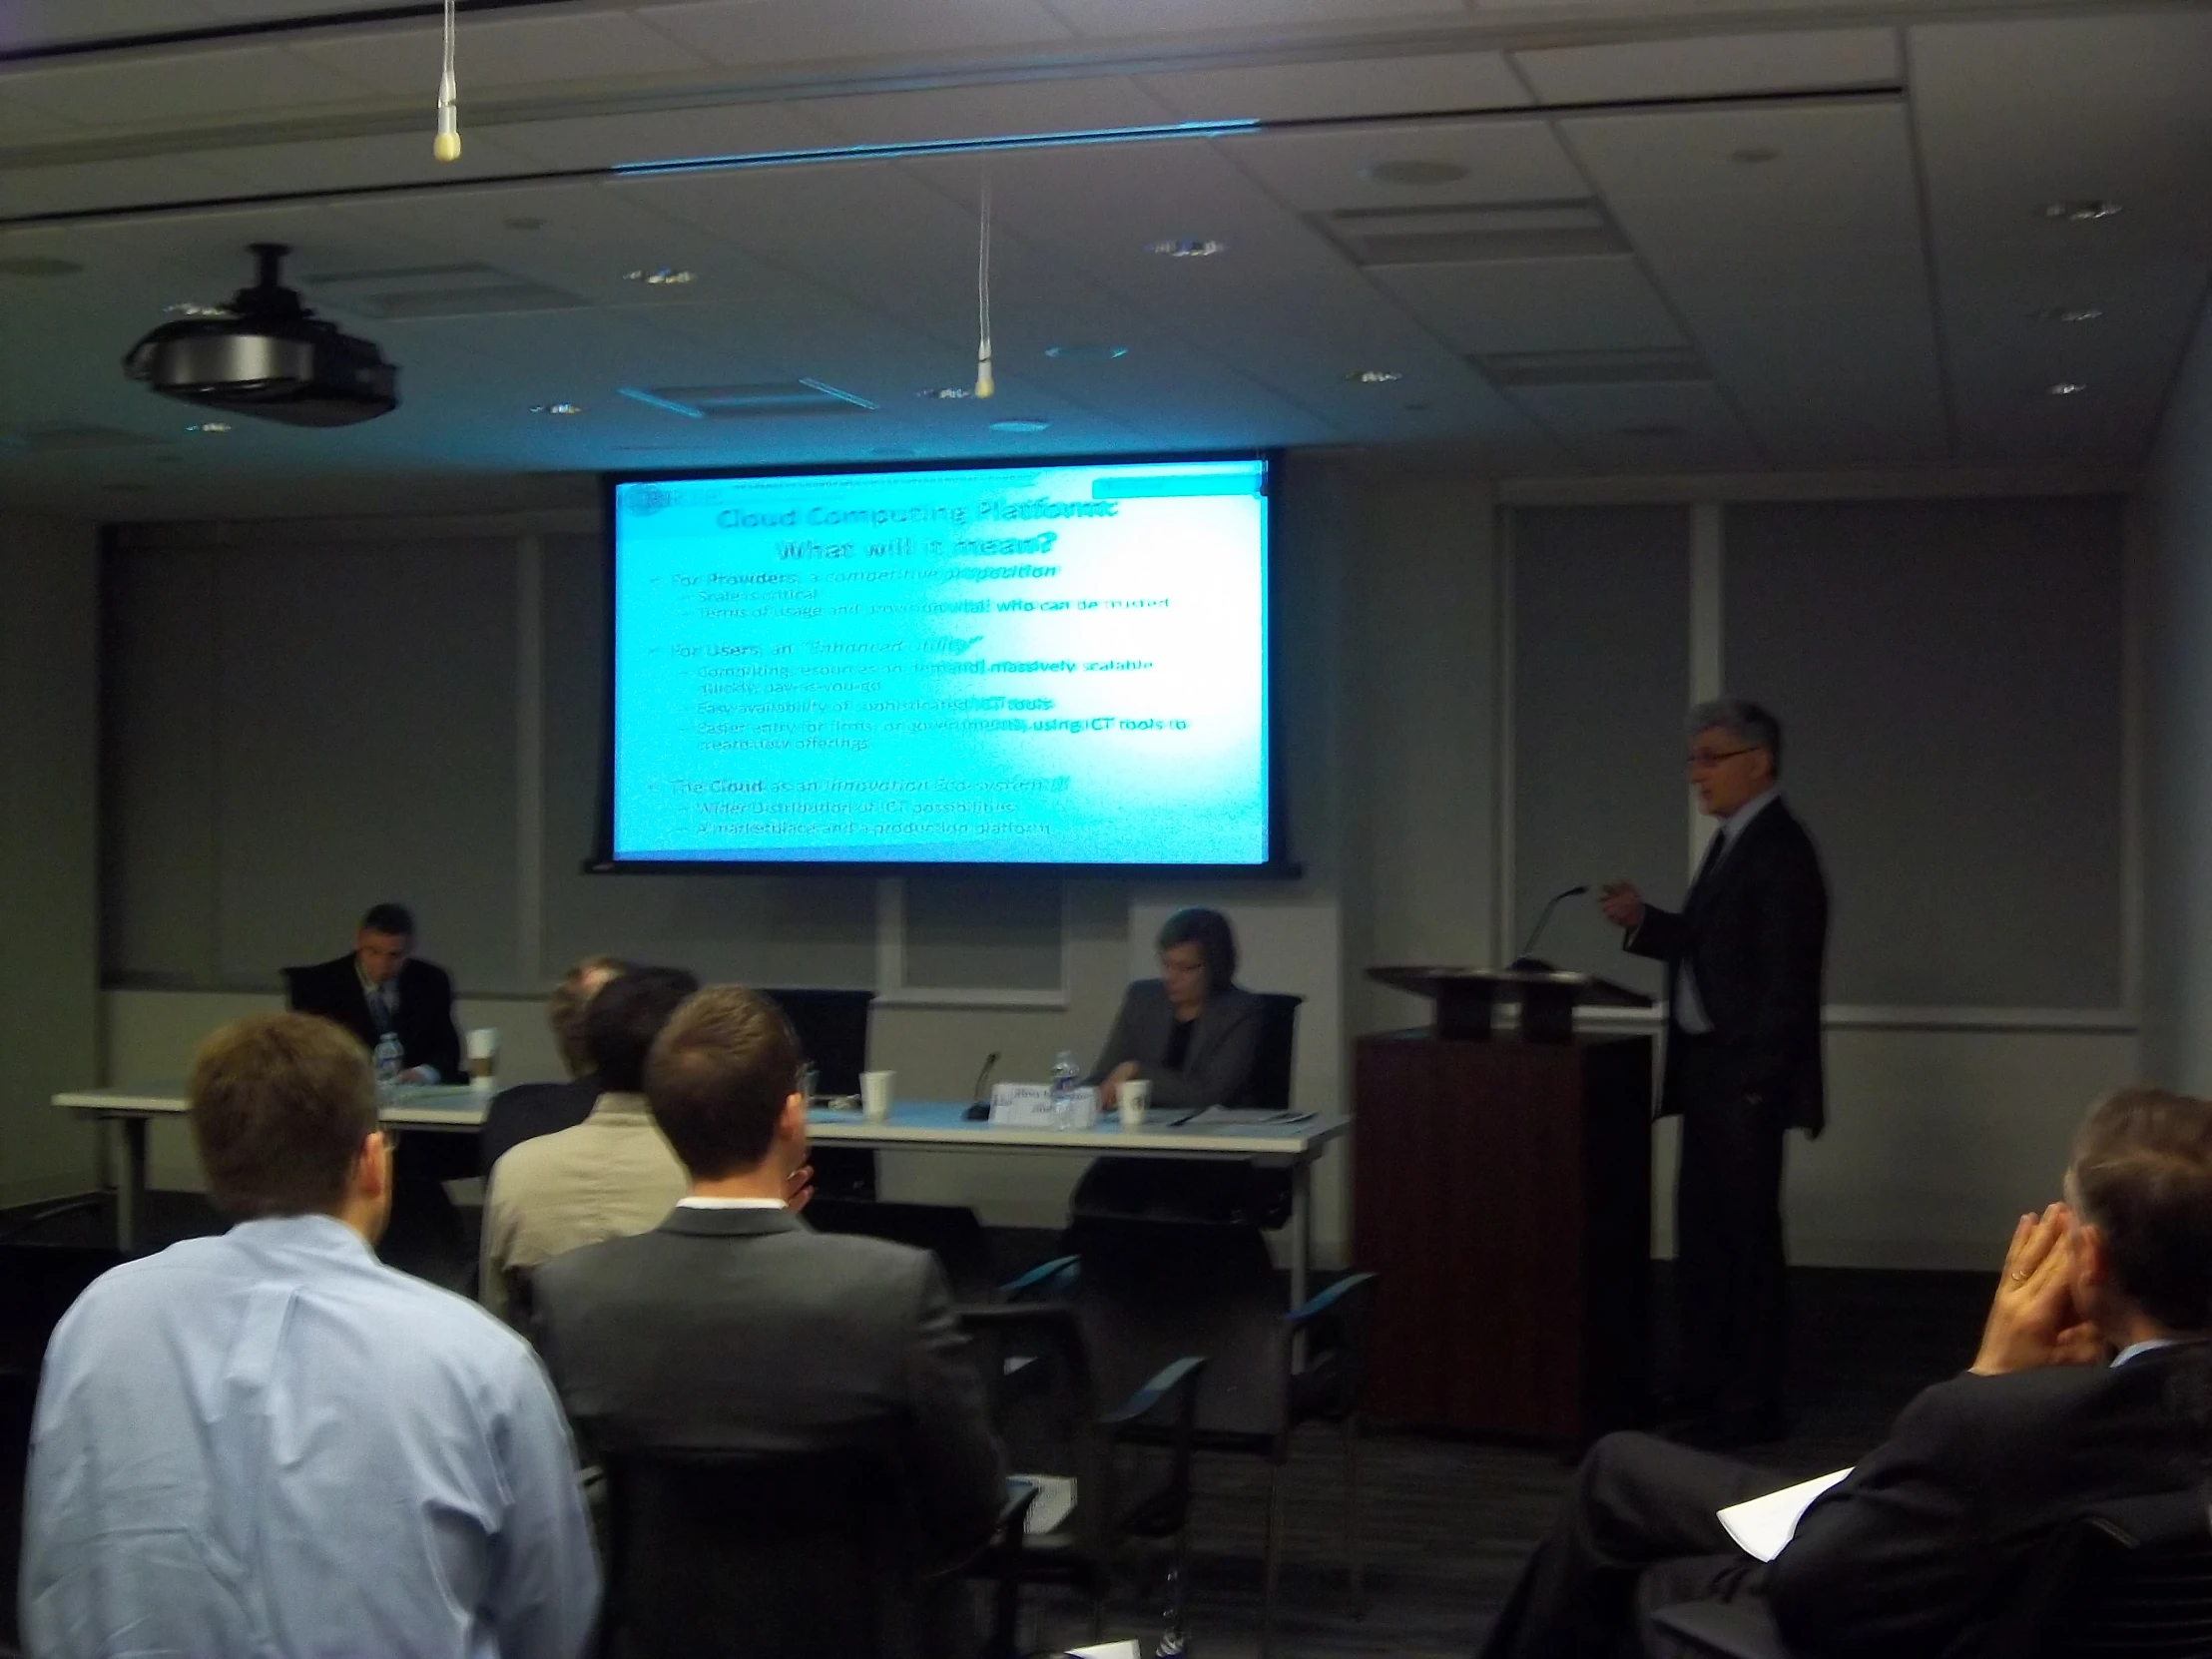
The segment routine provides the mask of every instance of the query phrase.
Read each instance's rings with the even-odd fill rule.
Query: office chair
[[[885,1239],[933,1253],[943,1268],[955,1302],[982,1303],[997,1300],[997,1285],[989,1239],[974,1211],[969,1207],[816,1197],[804,1211],[806,1222],[820,1232],[851,1234]]]

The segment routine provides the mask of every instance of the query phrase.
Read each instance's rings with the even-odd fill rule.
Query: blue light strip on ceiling
[[[1217,120],[1146,126],[1004,136],[984,138],[850,146],[614,164],[611,172],[624,177],[859,161],[891,161],[949,155],[1210,138],[1238,135],[1260,129],[1258,120]]]

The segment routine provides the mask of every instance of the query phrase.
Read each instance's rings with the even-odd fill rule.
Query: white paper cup
[[[467,1070],[471,1087],[480,1092],[489,1092],[496,1087],[497,1060],[500,1034],[496,1028],[473,1028],[466,1033]]]
[[[1120,1084],[1117,1094],[1117,1102],[1120,1125],[1123,1130],[1139,1129],[1144,1126],[1149,1105],[1150,1082],[1143,1079],[1131,1079]]]
[[[891,1106],[895,1073],[889,1070],[862,1072],[860,1076],[860,1095],[863,1118],[867,1121],[880,1123],[887,1119]]]

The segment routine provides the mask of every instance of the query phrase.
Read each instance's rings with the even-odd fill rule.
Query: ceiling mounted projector
[[[361,422],[388,413],[397,406],[396,371],[373,343],[346,335],[332,323],[316,318],[278,278],[280,262],[290,250],[282,244],[252,244],[258,267],[257,283],[239,290],[224,312],[185,318],[157,327],[138,342],[123,359],[126,372],[160,393],[211,409],[301,426],[336,426]]]

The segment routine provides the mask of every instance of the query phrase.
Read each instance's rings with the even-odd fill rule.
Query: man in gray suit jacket
[[[910,1557],[917,1626],[940,1621],[921,1612],[920,1574],[961,1561],[987,1543],[1004,1499],[1004,1463],[940,1267],[930,1254],[871,1238],[814,1233],[785,1207],[786,1184],[807,1161],[806,1104],[797,1087],[802,1056],[788,1020],[772,1001],[739,986],[703,989],[678,1009],[653,1045],[644,1078],[653,1113],[690,1177],[690,1192],[656,1231],[586,1247],[545,1263],[533,1280],[542,1349],[574,1422],[588,1444],[612,1451],[828,1452],[882,1448],[904,1472],[913,1522]]]

